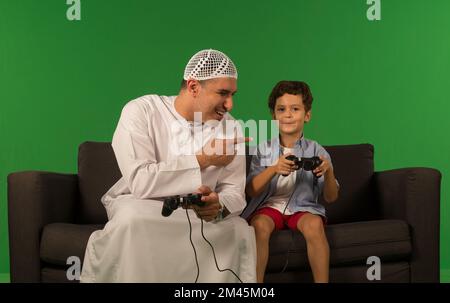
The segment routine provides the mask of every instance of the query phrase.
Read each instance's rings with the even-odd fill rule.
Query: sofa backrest
[[[319,202],[326,206],[327,213],[328,224],[374,220],[378,218],[378,208],[375,202],[375,197],[373,180],[374,166],[374,149],[372,145],[368,144],[357,144],[357,145],[323,146],[330,155],[333,165],[336,178],[340,185],[339,197],[337,201],[331,204],[326,203],[321,196]],[[247,156],[247,174],[250,166],[251,156]]]
[[[85,224],[99,224],[107,222],[107,216],[106,211],[101,202],[101,197],[120,179],[121,175],[112,147],[110,142],[84,142],[79,146],[78,159],[78,171],[80,195],[80,206],[78,209],[77,222]]]
[[[328,220],[330,224],[337,223],[361,221],[378,218],[378,210],[374,201],[374,187],[372,183],[374,168],[373,156],[374,152],[373,146],[369,144],[359,144],[359,145],[325,146],[332,159],[336,177],[340,184],[339,200],[332,204],[328,204],[321,200],[327,207]],[[101,203],[100,198],[120,179],[121,174],[110,142],[84,142],[79,146],[78,163],[78,168],[80,195],[81,199],[77,217],[77,223],[94,224],[105,223],[107,219],[106,211]],[[247,156],[247,172],[249,164],[251,156]]]
[[[329,224],[373,220],[379,217],[375,194],[375,187],[373,183],[374,163],[374,149],[372,145],[368,144],[358,144],[359,145],[323,146],[331,156],[336,178],[340,185],[339,197],[337,201],[331,204],[327,204],[321,197],[320,202],[326,205],[328,220]]]

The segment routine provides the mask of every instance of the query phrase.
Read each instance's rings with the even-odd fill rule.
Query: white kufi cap
[[[206,80],[216,78],[225,77],[229,77],[237,79],[237,72],[236,68],[234,64],[228,56],[221,52],[216,50],[210,49],[200,51],[193,56],[189,61],[185,69],[184,74],[184,80],[194,79],[197,80]]]

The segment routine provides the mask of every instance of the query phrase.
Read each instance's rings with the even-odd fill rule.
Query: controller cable
[[[284,265],[280,273],[284,273],[284,272],[287,268],[289,261],[289,256],[292,250],[294,242],[294,237],[295,235],[293,230],[291,230],[291,239],[288,250],[286,256],[286,260]],[[294,188],[283,211],[282,215],[284,216],[287,208],[291,200],[295,190],[295,188]],[[316,190],[317,180],[318,179],[314,174],[313,187],[313,192],[315,195]],[[303,178],[304,169],[302,168],[301,168],[299,185],[302,182]],[[302,147],[302,153],[304,156],[304,151]]]
[[[201,233],[204,240],[208,243],[212,250],[216,267],[219,272],[229,271],[238,279],[240,283],[244,283],[243,282],[239,277],[233,270],[228,268],[222,269],[219,268],[214,248],[210,241],[208,241],[204,234],[204,226],[203,219],[199,216],[201,223]],[[188,212],[188,210],[186,207],[186,215],[188,219],[189,227],[189,231],[190,241],[193,248],[196,262],[197,271],[197,275],[194,283],[197,283],[199,275],[200,270],[196,250],[194,244],[192,240],[192,227],[190,219]],[[197,216],[198,214],[195,209],[192,209],[196,212]]]
[[[186,215],[188,220],[189,226],[189,236],[190,242],[194,252],[196,264],[197,272],[196,278],[194,283],[197,283],[199,275],[200,270],[198,260],[197,253],[194,244],[192,240],[192,227],[190,219],[188,212],[188,210],[186,207]]]

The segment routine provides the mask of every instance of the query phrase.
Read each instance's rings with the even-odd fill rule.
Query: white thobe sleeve
[[[163,197],[175,195],[181,195],[194,192],[201,186],[201,174],[199,165],[195,155],[178,156],[166,162],[163,161],[157,162],[155,154],[155,144],[158,130],[155,130],[155,135],[149,132],[149,120],[152,114],[145,108],[141,105],[134,102],[130,102],[124,107],[117,127],[112,140],[112,146],[122,175],[126,182],[131,193],[138,199],[146,199]],[[166,144],[170,144],[167,140]]]
[[[245,155],[236,155],[233,161],[228,165],[224,167],[219,177],[215,191],[218,193],[219,199],[229,211],[231,215],[239,215],[246,206],[245,193],[246,168]]]

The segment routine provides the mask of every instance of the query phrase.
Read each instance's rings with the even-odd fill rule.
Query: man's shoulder
[[[141,96],[131,100],[126,103],[123,108],[126,109],[133,109],[146,107],[150,106],[156,102],[161,102],[162,96],[152,94],[148,94],[148,95]]]
[[[165,102],[170,102],[172,97],[163,96],[154,94],[149,94],[131,100],[126,103],[123,108],[122,111],[123,114],[129,114],[150,113],[154,112],[156,108]]]

